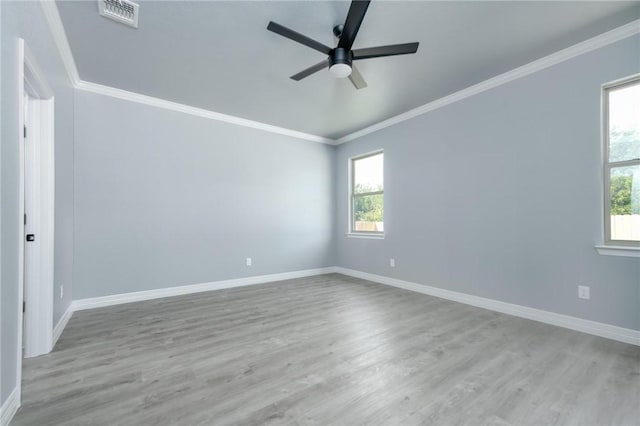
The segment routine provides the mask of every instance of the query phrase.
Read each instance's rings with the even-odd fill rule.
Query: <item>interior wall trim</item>
[[[484,81],[413,109],[339,138],[335,141],[336,145],[342,144],[413,118],[505,84],[558,64],[586,53],[603,47],[640,33],[640,20],[636,20],[629,23],[576,44]]]
[[[74,300],[71,305],[71,311],[76,311],[142,301],[175,296],[192,294],[202,292],[225,289],[268,283],[279,281],[306,277],[326,274],[334,272],[334,267],[312,269],[248,277],[203,283],[142,291]]]
[[[278,281],[333,273],[337,273],[436,297],[548,324],[618,341],[634,345],[640,346],[640,331],[524,306],[440,288],[341,267],[326,267],[322,268],[250,277],[144,291],[75,300],[56,326],[56,341],[74,312],[78,311],[173,296],[192,294],[202,292],[260,284],[266,284]]]
[[[46,19],[52,34],[52,36],[57,47],[71,83],[75,87],[80,81],[79,73],[70,48],[58,9],[54,1],[41,0],[41,5]]]
[[[57,323],[54,328],[53,333],[53,337],[52,350],[54,349],[57,342],[63,331],[71,318],[73,313],[72,302],[67,308],[67,309]]]
[[[581,55],[640,33],[640,19],[629,23],[504,73],[459,91],[341,137],[337,139],[333,139],[216,112],[99,84],[81,80],[72,53],[55,1],[41,0],[41,5],[71,82],[74,88],[121,99],[167,109],[206,118],[293,137],[309,141],[335,145],[339,145],[440,108],[515,80]]]
[[[634,345],[640,346],[640,331],[588,320],[538,309],[467,294],[379,275],[364,272],[341,267],[334,267],[335,272],[341,274],[424,294],[494,311],[544,323],[610,339]]]
[[[242,118],[195,107],[145,95],[81,80],[75,86],[76,89],[147,105],[183,113],[237,125],[292,137],[304,140],[328,144],[333,144],[334,140],[315,135],[310,134]]]
[[[20,406],[20,389],[16,386],[0,408],[0,426],[8,426],[15,415],[17,411]]]
[[[75,311],[85,310],[129,303],[168,297],[192,294],[202,292],[269,283],[285,280],[327,274],[335,272],[335,267],[326,267],[313,269],[248,277],[204,283],[180,286],[136,292],[73,300],[54,328],[53,348],[57,342]]]
[[[303,140],[328,144],[334,144],[335,140],[324,137],[264,123],[195,107],[145,95],[81,80],[57,7],[54,1],[48,0],[41,0],[41,4],[55,43],[58,49],[70,80],[74,88],[103,95],[184,113],[237,125],[292,137]]]

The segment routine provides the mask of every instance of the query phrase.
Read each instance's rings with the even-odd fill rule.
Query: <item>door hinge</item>
[[[26,311],[26,301],[23,301],[23,304],[22,309],[24,310],[22,310],[24,314]]]
[[[24,214],[24,225],[28,224],[27,223],[27,214]]]
[[[27,136],[27,128],[25,125],[23,128],[23,133],[25,139]]]

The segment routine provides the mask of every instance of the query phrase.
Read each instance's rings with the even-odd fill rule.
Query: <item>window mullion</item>
[[[640,158],[638,159],[634,159],[622,161],[612,162],[605,164],[611,168],[624,167],[639,165],[640,165]]]
[[[355,193],[352,195],[363,196],[378,195],[383,194],[384,191],[380,190],[382,191],[369,192]]]

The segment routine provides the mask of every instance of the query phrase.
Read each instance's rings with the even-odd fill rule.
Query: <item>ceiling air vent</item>
[[[127,0],[98,0],[99,6],[99,11],[100,15],[113,20],[138,29],[138,4],[132,2]]]

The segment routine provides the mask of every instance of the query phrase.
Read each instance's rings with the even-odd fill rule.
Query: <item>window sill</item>
[[[594,246],[600,255],[618,256],[631,257],[640,257],[640,247],[630,246],[619,246],[599,245]]]
[[[346,233],[345,235],[349,238],[353,238],[372,239],[384,239],[384,234],[377,234],[357,233]]]

